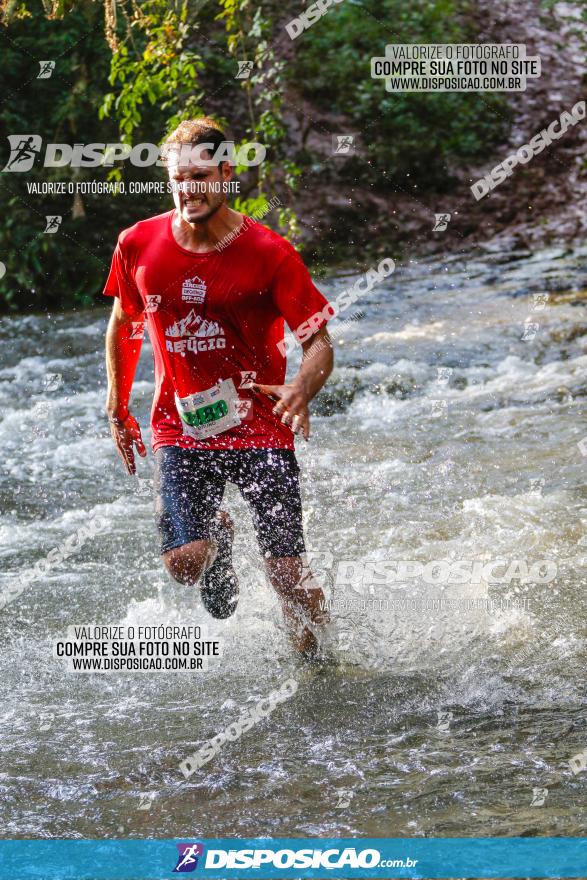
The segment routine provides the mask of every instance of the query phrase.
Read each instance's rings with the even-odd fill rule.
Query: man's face
[[[232,173],[231,165],[226,161],[219,165],[194,162],[179,157],[175,160],[170,160],[169,169],[170,180],[174,186],[174,201],[176,209],[183,220],[191,224],[203,223],[209,219],[226,200],[226,195],[223,191],[223,182],[230,180]],[[204,153],[203,159],[211,158],[209,154]]]

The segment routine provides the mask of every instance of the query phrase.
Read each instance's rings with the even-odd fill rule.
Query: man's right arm
[[[139,425],[129,411],[130,395],[142,344],[142,338],[133,339],[133,331],[137,323],[143,323],[143,314],[129,316],[122,309],[119,300],[115,297],[113,308],[106,335],[106,362],[108,381],[108,389],[106,407],[113,439],[128,472],[132,474],[136,473],[133,444],[142,458],[147,455],[141,436]]]

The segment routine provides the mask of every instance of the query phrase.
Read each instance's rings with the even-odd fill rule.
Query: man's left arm
[[[290,426],[295,435],[300,430],[307,441],[310,434],[310,425],[308,404],[324,385],[333,369],[333,346],[325,325],[302,344],[303,356],[299,371],[292,381],[283,385],[254,385],[253,388],[271,397],[276,402],[273,412],[281,417],[282,423]]]

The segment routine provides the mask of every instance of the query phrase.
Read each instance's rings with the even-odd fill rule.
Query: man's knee
[[[288,593],[295,589],[303,579],[307,570],[300,556],[280,557],[270,556],[265,558],[265,564],[268,576],[274,588],[279,592],[284,592]]]
[[[209,540],[197,540],[165,552],[162,556],[163,561],[170,575],[179,583],[188,585],[197,583],[206,569],[212,562],[215,556],[216,548],[215,543]]]

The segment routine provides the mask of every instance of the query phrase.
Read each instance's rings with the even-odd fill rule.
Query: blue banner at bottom
[[[0,880],[25,880],[42,877],[46,880],[100,880],[106,878],[113,880],[158,880],[183,874],[198,878],[285,878],[424,878],[575,878],[587,876],[587,838],[447,838],[425,839],[399,838],[319,839],[193,839],[164,840],[0,840]]]

